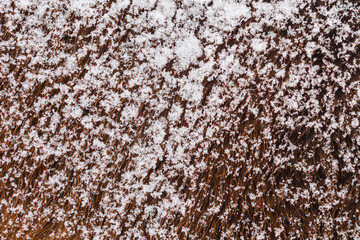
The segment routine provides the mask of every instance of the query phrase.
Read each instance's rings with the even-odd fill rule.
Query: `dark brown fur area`
[[[157,232],[153,234],[149,229],[160,228],[168,239],[286,239],[353,239],[359,236],[360,152],[359,129],[352,126],[352,122],[360,117],[359,96],[360,81],[359,56],[359,5],[354,1],[351,9],[344,8],[339,19],[351,29],[347,36],[342,36],[338,27],[328,27],[322,20],[318,34],[312,34],[315,19],[327,19],[321,8],[329,9],[340,3],[317,0],[302,5],[296,15],[301,21],[289,19],[282,25],[262,24],[261,37],[276,44],[257,57],[249,42],[254,36],[248,27],[261,21],[256,15],[240,20],[232,31],[222,31],[222,43],[216,44],[200,35],[210,24],[205,16],[194,16],[190,29],[204,46],[214,45],[215,50],[211,57],[204,54],[184,69],[179,68],[176,59],[170,59],[161,69],[151,65],[146,69],[137,69],[148,60],[140,57],[139,52],[146,48],[153,48],[164,45],[167,37],[150,40],[147,46],[138,46],[134,40],[138,35],[155,33],[156,27],[135,25],[135,21],[142,13],[156,9],[134,9],[132,3],[111,17],[119,27],[109,23],[102,32],[97,32],[97,27],[64,5],[64,9],[50,9],[43,17],[48,21],[54,21],[62,15],[66,16],[68,30],[60,34],[45,24],[35,27],[51,37],[44,51],[24,49],[17,41],[17,35],[31,32],[12,16],[17,11],[25,20],[34,14],[35,9],[20,10],[13,1],[12,10],[0,11],[1,41],[0,56],[9,55],[6,67],[1,67],[0,92],[0,236],[4,239],[92,239],[99,235],[101,239],[141,238],[148,239],[160,239],[165,237]],[[179,79],[190,78],[191,73],[210,61],[214,61],[213,70],[200,77],[202,97],[197,104],[183,96],[181,80],[172,85],[166,78]],[[239,61],[239,66],[253,73],[225,69],[221,72],[224,55],[231,55]],[[52,74],[66,65],[68,56],[76,56],[74,71],[62,74]],[[72,117],[67,109],[83,99],[87,102],[79,117]],[[169,202],[176,202],[168,189],[173,189],[184,205],[184,212],[174,207],[163,207]],[[165,122],[163,142],[156,142],[156,133],[153,127],[156,122]],[[120,94],[119,104],[108,108],[103,104],[109,93]],[[140,176],[135,173],[141,158],[151,158],[151,163]],[[108,75],[88,75],[100,59]],[[142,85],[130,84],[138,72],[149,78]],[[85,84],[87,88],[76,87],[87,81],[86,76],[100,78],[100,85]],[[296,85],[287,84],[298,69],[305,71]],[[105,15],[116,1],[108,1],[98,12],[99,18]],[[39,54],[49,54],[44,58],[58,57],[57,61],[31,62]],[[128,106],[136,106],[137,116],[131,119],[124,118]],[[314,50],[311,56],[304,49],[311,41],[322,47]],[[289,107],[286,99],[301,98],[298,108]],[[177,151],[185,157],[180,168],[173,160]],[[177,106],[182,109],[177,119],[172,120],[171,111]],[[175,29],[187,28],[186,22],[177,22],[174,17]],[[146,192],[144,187],[153,184],[155,179],[160,179],[152,191]],[[146,86],[149,92],[148,98],[137,100]],[[187,11],[180,1],[176,1],[176,8]],[[140,151],[155,148],[153,156]],[[291,43],[285,51],[282,46],[284,39]],[[114,58],[119,64],[115,69],[109,65]],[[86,118],[92,119],[91,128],[83,122]],[[216,104],[212,97],[215,94],[222,101]],[[130,182],[124,182],[128,174],[134,174]],[[174,141],[184,128],[187,132]],[[214,3],[208,2],[204,8],[211,8]],[[116,84],[108,82],[107,78],[116,79]],[[132,192],[145,195],[138,199]],[[254,8],[253,3],[246,3],[250,10]],[[6,25],[13,17],[12,28]],[[76,28],[75,21],[85,23]],[[55,113],[59,122],[52,123]],[[76,55],[82,49],[86,49],[83,55]],[[284,70],[284,75],[277,75],[278,70]],[[262,71],[268,64],[272,66],[266,71]],[[86,48],[90,43],[97,48]],[[120,95],[126,91],[132,94]]]

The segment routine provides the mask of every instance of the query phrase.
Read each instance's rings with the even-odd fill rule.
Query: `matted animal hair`
[[[0,239],[298,239],[360,239],[359,213],[360,171],[360,76],[359,60],[360,52],[360,6],[357,1],[341,0],[224,1],[120,0],[82,0],[60,1],[37,0],[33,1],[0,1]]]

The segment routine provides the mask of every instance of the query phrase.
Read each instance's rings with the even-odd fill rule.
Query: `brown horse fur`
[[[77,11],[66,1],[41,1],[24,5],[16,1],[1,4],[0,93],[0,235],[2,239],[352,239],[360,237],[359,213],[360,175],[360,132],[358,126],[360,115],[360,80],[359,55],[360,7],[356,1],[336,1],[318,0],[290,1],[296,11],[283,15],[277,8],[286,1],[263,1],[264,6],[274,6],[272,12],[261,12],[258,1],[241,1],[242,6],[250,11],[228,28],[227,11],[216,13],[226,1],[189,2],[175,1],[176,15],[164,18],[168,25],[153,24],[146,18],[162,7],[163,2],[143,3],[133,0],[121,7],[122,1],[111,0]],[[149,58],[166,47],[171,52],[186,35],[182,31],[193,34],[202,46],[202,53],[187,65],[175,55],[169,55],[166,64],[157,65]],[[268,48],[259,51],[251,44],[254,38],[262,39]],[[316,46],[309,52],[309,45]],[[158,30],[165,29],[159,36]]]

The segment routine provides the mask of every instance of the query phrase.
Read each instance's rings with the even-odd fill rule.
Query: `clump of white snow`
[[[177,57],[179,70],[185,70],[191,63],[195,63],[198,57],[202,55],[203,50],[200,40],[195,36],[193,34],[182,39],[178,39],[176,42],[175,49],[175,53]]]
[[[256,38],[257,39],[253,39],[251,43],[251,46],[255,52],[264,52],[266,50],[267,46],[267,42],[265,40]]]

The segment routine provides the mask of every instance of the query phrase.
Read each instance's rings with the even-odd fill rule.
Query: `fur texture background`
[[[360,7],[357,1],[308,0],[260,1],[118,1],[114,0],[82,1],[0,1],[0,239],[353,239],[360,238],[359,212],[360,176],[360,76],[359,59]]]

